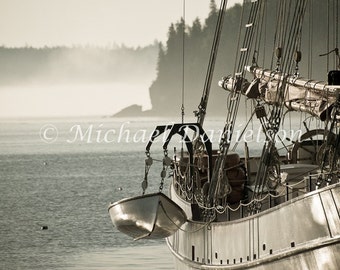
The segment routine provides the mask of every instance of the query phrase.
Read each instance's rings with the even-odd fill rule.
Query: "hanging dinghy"
[[[185,212],[175,203],[161,192],[124,199],[114,203],[110,204],[108,210],[112,221],[114,225],[118,230],[127,235],[130,236],[136,240],[144,238],[153,239],[158,239],[170,236],[176,232],[187,219]]]

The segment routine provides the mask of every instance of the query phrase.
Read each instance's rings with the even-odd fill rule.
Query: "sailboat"
[[[334,65],[325,72],[326,82],[300,76],[300,66],[304,47],[301,42],[305,16],[311,1],[307,0],[274,1],[256,0],[244,1],[240,29],[237,56],[233,74],[222,78],[217,84],[227,92],[227,110],[225,123],[218,148],[213,149],[211,140],[204,129],[204,120],[206,115],[211,83],[220,40],[227,1],[222,0],[218,18],[202,97],[196,113],[197,122],[157,126],[154,131],[146,148],[145,174],[141,196],[125,199],[109,205],[109,213],[114,225],[120,230],[136,239],[165,237],[168,246],[175,259],[174,268],[179,270],[222,269],[340,269],[340,58],[337,46],[339,1],[331,1],[335,8],[328,19],[335,35],[335,48],[327,51],[325,57],[332,57]],[[242,134],[252,130],[251,121],[256,122],[263,134],[262,151],[252,154],[253,149],[245,141],[243,153],[239,153],[231,146],[240,112],[241,100],[246,100],[252,109]],[[162,148],[164,153],[159,193],[146,194],[148,183],[148,172],[152,164],[151,146],[160,135],[164,138]],[[280,131],[283,122],[290,113],[295,113],[305,131],[296,139],[282,137]],[[273,34],[273,51],[261,44],[264,40],[262,29],[269,23],[274,23],[276,30]],[[168,148],[175,135],[182,137],[182,147],[170,157]],[[172,177],[168,197],[162,193],[166,176],[170,170]],[[261,67],[260,63],[268,63],[258,57],[264,54],[274,55],[269,69]],[[275,2],[277,14],[267,8],[267,2]]]

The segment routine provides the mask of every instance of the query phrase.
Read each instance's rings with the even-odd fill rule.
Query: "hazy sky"
[[[0,45],[11,46],[23,46],[28,45],[33,46],[80,45],[87,44],[105,46],[115,43],[119,44],[123,43],[130,46],[134,46],[150,44],[156,39],[165,41],[170,23],[178,21],[183,13],[183,4],[185,2],[186,20],[189,24],[197,17],[206,18],[209,11],[210,0],[177,0],[61,0],[0,0]],[[228,0],[228,6],[232,5],[241,0]],[[216,0],[218,7],[221,1]]]
[[[69,0],[0,0],[0,46],[14,47],[31,46],[35,47],[54,46],[92,45],[97,46],[125,45],[134,47],[147,45],[152,43],[156,40],[165,42],[170,24],[179,21],[183,14],[183,7],[185,2],[185,13],[186,23],[190,25],[196,17],[201,18],[203,23],[209,12],[210,0]],[[136,103],[143,106],[143,110],[151,107],[148,90],[151,82],[132,86],[130,81],[123,85],[81,85],[75,86],[61,85],[10,86],[0,87],[0,117],[22,117],[100,115],[110,115],[129,105]],[[233,5],[241,0],[228,0],[228,7]],[[216,0],[217,6],[221,5],[220,0]]]

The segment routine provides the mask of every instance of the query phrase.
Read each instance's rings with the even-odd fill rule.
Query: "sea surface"
[[[173,119],[146,118],[128,119],[119,119],[95,117],[94,118],[14,119],[0,119],[0,269],[66,269],[70,270],[83,269],[138,269],[174,269],[173,260],[164,240],[141,240],[135,241],[121,233],[112,225],[107,209],[110,202],[141,194],[141,184],[144,174],[145,146],[156,124],[173,124]],[[162,137],[151,147],[151,155],[155,160],[149,174],[149,193],[158,191],[160,182],[161,160],[164,154],[162,150]],[[223,123],[223,118],[208,122],[206,130],[216,147]],[[256,133],[253,137],[253,144],[258,145]],[[168,188],[170,178],[165,183],[164,193]],[[169,155],[173,155],[174,148]]]
[[[140,184],[144,175],[144,148],[143,133],[150,133],[156,121],[151,124],[149,120],[128,121],[127,119],[115,120],[103,118],[88,119],[38,119],[0,120],[0,131],[0,269],[122,269],[173,269],[173,260],[164,240],[142,240],[136,241],[120,233],[113,227],[107,211],[109,203],[123,198],[142,194]],[[159,189],[160,173],[160,166],[156,171],[157,179],[150,180],[150,191]],[[106,138],[98,136],[98,132],[108,132]],[[57,137],[51,142],[45,138]],[[87,133],[88,134],[81,137],[80,132]],[[78,136],[72,129],[78,130]]]

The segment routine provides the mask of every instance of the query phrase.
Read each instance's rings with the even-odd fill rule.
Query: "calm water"
[[[132,121],[128,119],[88,118],[79,119],[0,120],[0,129],[0,269],[147,269],[173,269],[173,259],[168,251],[164,240],[155,241],[145,240],[135,241],[120,233],[113,227],[107,211],[109,203],[123,198],[142,194],[140,185],[144,175],[145,144],[156,124],[172,123],[166,119],[136,119]],[[154,162],[149,178],[149,192],[157,191],[159,187],[161,167],[160,163]],[[219,131],[213,133],[209,131],[223,126],[223,119],[207,122],[206,131],[217,146]],[[152,158],[162,159],[161,145],[159,141],[152,149]],[[41,230],[41,226],[47,226],[48,230]],[[253,144],[257,145],[255,133]]]
[[[0,243],[0,269],[173,269],[173,260],[168,251],[164,240],[154,241],[135,241],[120,233],[113,227],[107,211],[108,202],[140,194],[140,183],[143,177],[144,155],[143,149],[145,143],[141,140],[132,140],[135,133],[143,128],[150,132],[154,125],[146,121],[130,122],[124,120],[96,119],[50,120],[13,121],[2,121],[0,128]],[[84,132],[93,124],[93,132],[111,130],[109,140],[98,140],[85,137],[74,140],[75,136],[70,129],[77,124],[84,128]],[[58,130],[58,137],[54,142],[46,143],[41,136],[41,127],[52,123]],[[129,130],[118,142],[118,131],[125,125],[124,131]],[[151,183],[150,191],[158,189],[159,176],[154,183]],[[47,137],[54,135],[52,130],[46,133]],[[48,230],[41,230],[41,226],[47,226]],[[117,137],[113,136],[113,130],[117,131]]]

